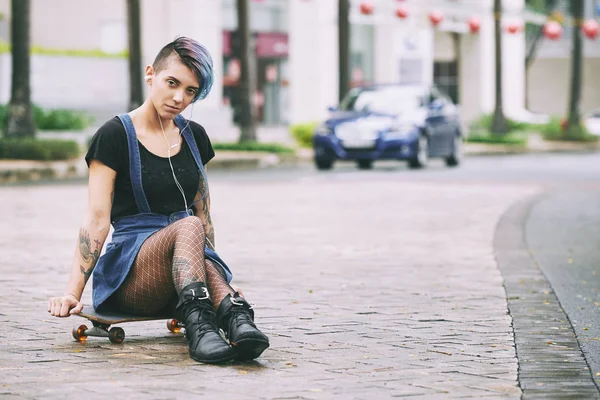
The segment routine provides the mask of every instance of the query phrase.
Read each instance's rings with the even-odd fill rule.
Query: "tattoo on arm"
[[[200,182],[198,188],[198,193],[200,197],[206,192],[206,196],[200,200],[199,204],[200,206],[197,210],[197,214],[202,220],[204,224],[205,232],[207,240],[207,245],[215,251],[215,238],[214,229],[212,221],[210,214],[210,194],[208,191],[205,180],[201,176]]]
[[[94,247],[92,250],[92,243],[89,234],[86,229],[81,228],[79,235],[79,249],[81,258],[85,264],[89,264],[89,268],[86,269],[84,265],[80,264],[80,270],[84,277],[86,283],[95,266],[100,255],[101,246],[101,242],[98,240],[94,240]]]
[[[116,179],[113,179],[113,185],[112,185],[113,187],[111,191],[110,197],[111,201],[111,208],[114,203],[114,195],[115,191],[114,190]]]
[[[80,265],[80,270],[84,277],[84,282],[88,283],[87,282],[89,279],[93,271],[93,268],[90,268],[86,270],[84,266],[82,265]]]

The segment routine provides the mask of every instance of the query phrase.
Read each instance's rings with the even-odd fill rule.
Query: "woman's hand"
[[[48,304],[48,312],[52,315],[58,317],[67,317],[73,314],[78,314],[83,310],[83,305],[73,294],[69,294],[61,297],[54,297],[49,299]]]

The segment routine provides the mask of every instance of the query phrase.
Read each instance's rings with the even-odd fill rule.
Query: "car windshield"
[[[371,89],[352,89],[342,103],[340,109],[350,111],[365,111],[389,114],[396,114],[414,110],[422,106],[423,103],[424,91],[422,87],[408,86],[403,87],[386,87]]]

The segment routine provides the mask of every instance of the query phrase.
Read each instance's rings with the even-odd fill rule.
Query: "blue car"
[[[317,168],[321,170],[331,169],[336,160],[348,160],[355,161],[360,169],[370,169],[376,160],[406,160],[411,168],[424,168],[431,158],[443,158],[447,166],[458,166],[461,160],[463,139],[457,109],[450,98],[440,92],[435,86],[409,85],[396,84],[355,87],[345,97],[338,108],[330,108],[331,117],[315,129],[313,137],[314,160]]]

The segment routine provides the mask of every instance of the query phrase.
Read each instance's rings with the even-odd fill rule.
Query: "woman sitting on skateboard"
[[[269,346],[269,339],[254,325],[252,309],[245,299],[229,285],[233,275],[215,251],[215,236],[210,214],[210,198],[204,166],[215,156],[207,132],[201,125],[183,118],[180,113],[192,103],[207,96],[213,84],[213,66],[211,57],[205,48],[193,39],[181,37],[168,44],[159,52],[151,66],[147,66],[145,80],[149,87],[149,95],[141,107],[107,121],[93,137],[86,158],[89,168],[89,205],[81,226],[67,289],[64,296],[49,299],[48,310],[53,316],[64,317],[78,313],[84,308],[80,301],[86,282],[93,272],[93,306],[97,311],[108,310],[137,315],[155,315],[175,305],[175,317],[185,324],[190,356],[196,361],[210,363],[255,359]],[[103,256],[99,256],[112,223],[115,230]],[[219,327],[227,334],[230,345],[219,335]]]

